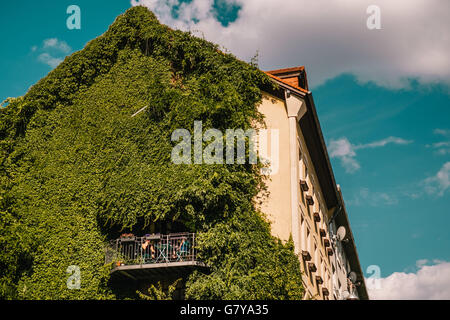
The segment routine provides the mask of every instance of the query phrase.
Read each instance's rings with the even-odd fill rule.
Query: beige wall
[[[259,107],[259,111],[265,116],[266,129],[279,129],[279,167],[277,173],[267,176],[266,182],[269,192],[262,200],[261,209],[272,223],[272,231],[273,235],[287,242],[291,233],[291,215],[290,192],[290,170],[289,147],[289,128],[286,107],[284,101],[272,96],[264,93],[262,103]],[[269,151],[271,146],[269,138]]]
[[[313,163],[312,162],[300,127],[298,125],[298,140],[301,156],[299,162],[300,179],[305,180],[309,186],[309,190],[305,192],[300,191],[299,204],[302,224],[301,231],[303,241],[301,245],[302,249],[308,251],[312,258],[310,262],[314,262],[318,271],[311,273],[305,268],[307,264],[302,261],[305,281],[312,297],[319,298],[324,298],[322,294],[322,288],[327,288],[330,294],[328,298],[333,300],[332,289],[332,269],[331,265],[332,261],[328,255],[324,243],[324,239],[330,240],[328,225],[328,212],[325,204],[324,199],[318,180]],[[305,197],[311,195],[314,201],[314,205],[307,205]],[[314,213],[319,212],[320,222],[314,221]],[[316,281],[316,276],[320,276],[324,284],[318,285]],[[323,229],[327,232],[325,237],[320,236],[320,229]],[[309,238],[305,235],[309,233]]]
[[[330,239],[328,229],[328,213],[323,201],[323,195],[310,157],[306,145],[301,129],[297,124],[297,141],[295,146],[290,146],[289,121],[285,101],[265,93],[259,110],[265,117],[265,123],[268,129],[279,129],[279,169],[277,173],[270,175],[266,181],[269,194],[263,199],[260,208],[272,223],[272,231],[273,235],[285,241],[288,240],[293,231],[292,227],[291,180],[295,178],[298,187],[300,178],[307,181],[310,190],[304,193],[297,187],[297,193],[298,203],[297,212],[298,223],[297,227],[300,241],[298,251],[304,250],[309,252],[312,258],[309,262],[314,262],[317,269],[315,273],[310,273],[307,269],[308,262],[299,257],[301,263],[306,294],[305,298],[315,298],[322,299],[322,288],[326,287],[330,293],[329,299],[333,299],[332,259],[327,255],[323,240],[319,233],[320,228],[326,230],[326,238]],[[293,159],[297,166],[297,176],[292,175],[291,166],[291,148],[297,148],[301,156],[297,159]],[[312,195],[314,202],[313,206],[306,205],[305,195]],[[315,222],[313,218],[313,212],[319,212],[321,222]],[[323,280],[323,284],[318,286],[316,282],[316,276],[320,276]]]

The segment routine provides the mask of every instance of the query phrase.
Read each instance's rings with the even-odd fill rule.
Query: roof
[[[280,69],[271,70],[267,71],[268,73],[275,74],[284,73],[288,73],[296,71],[301,71],[305,70],[305,67],[303,66],[298,66],[296,67],[292,67]]]
[[[284,84],[292,86],[298,89],[303,91],[308,92],[308,85],[307,80],[306,71],[304,66],[300,66],[296,67],[288,68],[272,70],[264,72],[272,78],[283,82]]]

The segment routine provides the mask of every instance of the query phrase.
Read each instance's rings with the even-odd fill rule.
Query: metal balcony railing
[[[113,263],[113,270],[125,266],[132,266],[155,265],[151,267],[157,267],[158,264],[164,264],[165,267],[168,264],[175,264],[180,265],[180,262],[196,262],[195,237],[195,233],[173,233],[168,235],[158,234],[150,234],[140,237],[136,237],[132,235],[123,236],[115,240],[112,240],[106,250],[105,263]]]

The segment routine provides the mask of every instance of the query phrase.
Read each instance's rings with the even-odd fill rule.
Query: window
[[[327,284],[330,285],[331,285],[331,278],[329,274],[327,272]]]
[[[307,243],[307,249],[310,253],[311,251],[310,252],[311,247],[310,245],[311,241],[311,236],[309,228],[307,228],[306,238],[307,240],[306,239]]]
[[[307,212],[309,217],[311,217],[311,213],[310,206],[308,205],[306,205]]]
[[[303,267],[305,273],[309,278],[310,276],[309,271],[307,265],[307,263],[305,259],[302,259]]]
[[[324,275],[324,266],[322,257],[320,257],[320,262],[319,269],[321,274],[323,278],[325,278]]]
[[[314,253],[313,251],[314,255],[314,262],[316,265],[317,268],[318,259],[317,252],[317,246],[315,242],[314,243]]]

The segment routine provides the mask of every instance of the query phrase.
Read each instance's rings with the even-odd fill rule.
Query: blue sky
[[[16,2],[2,1],[0,5],[1,13],[0,25],[2,44],[2,49],[0,53],[0,100],[10,96],[23,95],[28,89],[32,85],[47,74],[52,69],[45,63],[39,62],[38,57],[44,53],[48,53],[57,58],[63,57],[68,53],[56,50],[44,49],[44,39],[57,39],[66,43],[71,49],[69,53],[82,49],[88,41],[104,33],[109,25],[114,21],[115,17],[130,7],[129,1],[83,1],[45,0],[41,1],[25,0],[20,2],[20,7]],[[67,7],[72,4],[77,4],[81,9],[81,30],[69,30],[66,26],[66,21],[69,16],[66,12]],[[34,46],[37,51],[32,51]]]
[[[433,147],[433,144],[449,141],[450,100],[446,89],[437,85],[427,89],[415,88],[408,90],[391,90],[371,84],[359,85],[354,76],[346,74],[333,78],[313,91],[323,132],[328,145],[330,155],[340,147],[333,148],[330,141],[346,141],[343,145],[366,146],[361,148],[353,147],[355,155],[349,161],[355,161],[359,167],[356,171],[353,166],[343,163],[343,156],[331,157],[336,179],[342,188],[363,266],[374,264],[380,265],[384,276],[395,271],[410,270],[419,259],[435,259],[450,261],[450,234],[448,230],[450,223],[449,208],[449,190],[445,190],[439,195],[440,190],[429,189],[438,186],[431,180],[450,158],[449,147]],[[387,140],[390,136],[397,138]]]
[[[450,49],[448,33],[450,17],[448,1],[431,0],[422,8],[420,0],[401,0],[392,4],[386,0],[369,2],[381,5],[382,30],[366,30],[367,2],[361,1],[344,8],[334,3],[331,7],[310,6],[303,0],[282,6],[276,1],[206,0],[174,1],[172,6],[163,0],[142,0],[143,4],[154,10],[161,21],[174,27],[200,33],[209,40],[221,44],[246,62],[258,52],[260,68],[264,70],[305,65],[336,178],[343,191],[363,270],[370,265],[379,265],[383,279],[395,272],[417,273],[426,265],[436,266],[450,260],[450,187],[449,183],[450,161],[450,64],[448,54]],[[25,94],[30,86],[46,75],[65,56],[83,48],[86,43],[103,33],[116,17],[131,6],[129,0],[65,1],[41,1],[23,0],[19,5],[9,1],[1,1],[0,100]],[[69,30],[66,26],[67,6],[77,4],[81,10],[81,30]],[[417,38],[417,34],[427,35]]]

